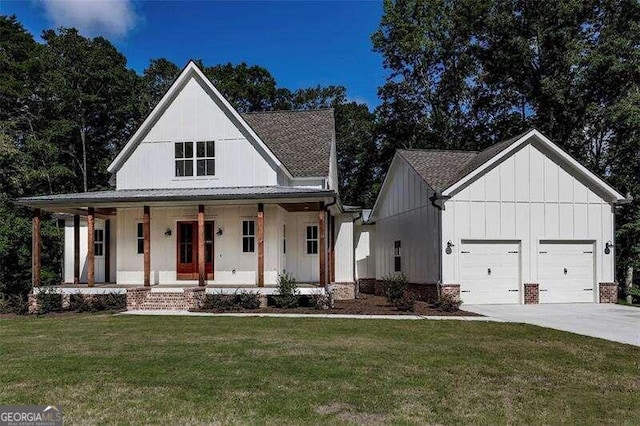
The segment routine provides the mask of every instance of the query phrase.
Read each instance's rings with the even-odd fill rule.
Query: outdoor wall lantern
[[[606,241],[604,253],[608,255],[609,254],[611,253],[611,248],[613,245],[614,244],[610,241],[608,241],[607,243]]]
[[[164,236],[168,237],[172,235],[172,231],[170,227],[167,227],[164,233]]]
[[[446,250],[446,254],[451,254],[452,252],[452,248],[456,246],[455,245],[450,239],[447,243]]]
[[[223,235],[223,229],[219,227],[217,230],[216,235],[221,236]]]

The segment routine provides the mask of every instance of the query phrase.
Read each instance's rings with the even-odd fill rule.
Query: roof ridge
[[[476,154],[480,152],[481,151],[473,150],[448,149],[438,149],[424,148],[426,149],[418,148],[398,148],[397,151],[420,152],[442,152],[449,153],[447,152],[458,153],[471,153]]]
[[[243,112],[239,114],[243,115],[261,114],[280,113],[306,113],[324,111],[333,111],[336,109],[332,107],[325,107],[323,108],[310,109],[306,109],[284,110],[286,109],[274,110],[259,111]]]

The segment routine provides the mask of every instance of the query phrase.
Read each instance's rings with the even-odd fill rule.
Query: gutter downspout
[[[338,200],[335,195],[332,202],[324,206],[324,212],[329,213],[330,221],[334,221],[331,218],[331,214],[328,208],[337,204]],[[326,227],[331,237],[329,240],[332,246],[334,242],[333,228],[329,223],[327,227]],[[326,280],[325,287],[325,291],[328,291],[331,279],[331,274],[327,274],[329,279]],[[334,258],[336,253],[333,253],[336,247],[332,247],[332,251]],[[328,263],[331,264],[332,259],[328,259]],[[326,247],[322,249],[326,251]]]
[[[356,299],[359,294],[359,284],[356,278],[356,261],[355,257],[356,247],[356,243],[355,236],[356,226],[355,222],[362,218],[362,211],[360,211],[356,217],[352,219],[352,266],[354,286],[354,292]]]
[[[441,288],[443,277],[443,256],[442,223],[442,212],[445,208],[445,201],[451,198],[450,196],[443,196],[441,191],[434,191],[434,195],[429,199],[432,203],[438,210],[438,236],[439,260],[438,264],[439,272],[437,286],[437,295],[439,301],[441,297]]]

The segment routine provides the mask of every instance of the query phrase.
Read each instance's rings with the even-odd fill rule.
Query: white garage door
[[[592,242],[577,242],[565,241],[559,242],[541,241],[538,257],[539,279],[539,303],[559,303],[594,302],[594,251]]]
[[[518,241],[463,240],[461,244],[460,257],[460,274],[461,298],[464,303],[471,304],[519,304],[520,250],[520,245]]]

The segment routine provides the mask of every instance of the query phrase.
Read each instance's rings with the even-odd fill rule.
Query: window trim
[[[216,176],[216,147],[215,140],[206,140],[202,141],[195,141],[194,164],[194,177],[207,178]],[[204,161],[205,167],[205,173],[207,170],[207,160],[213,160],[213,174],[206,173],[202,175],[198,174],[198,161]],[[204,156],[198,156],[198,147],[200,144],[204,144]],[[208,143],[212,144],[213,155],[208,155],[207,148]]]
[[[105,246],[105,233],[103,228],[95,228],[94,231],[94,256],[97,257],[102,257],[104,256]],[[98,254],[97,246],[101,246],[100,254]],[[101,239],[97,239],[99,234],[101,234]]]
[[[319,256],[320,248],[319,244],[320,242],[319,227],[318,223],[306,223],[304,230],[304,254],[307,256]],[[308,236],[308,228],[315,227],[316,229],[316,237],[314,240],[313,238],[309,239]],[[308,248],[308,242],[313,242],[316,241],[316,253],[309,253]]]
[[[193,180],[218,179],[219,175],[219,171],[217,163],[217,144],[215,139],[209,139],[205,140],[184,140],[172,141],[173,147],[173,168],[174,166],[173,180]],[[198,171],[197,168],[199,160],[213,160],[213,164],[214,174],[198,175]],[[178,161],[191,163],[191,174],[180,176],[177,173],[177,163]],[[189,143],[192,144],[192,157],[184,157],[184,146]],[[199,142],[205,144],[205,157],[198,157],[197,152]],[[213,143],[213,156],[207,156],[206,145],[207,141]],[[176,157],[176,147],[179,143],[183,145],[183,157]]]
[[[179,179],[186,178],[194,178],[194,160],[195,156],[194,141],[176,141],[173,143],[174,151],[173,161],[174,165],[174,177]],[[191,164],[191,174],[178,175],[178,162],[184,163],[185,165],[190,162]],[[191,144],[191,157],[185,157],[185,149],[187,144]],[[182,145],[182,157],[177,157],[176,152],[178,145]]]
[[[402,253],[401,240],[394,240],[393,256],[394,262],[394,267],[393,265],[394,272],[402,272]]]
[[[241,239],[241,248],[240,252],[244,255],[254,255],[256,252],[256,218],[252,217],[246,217],[241,219],[240,223]],[[244,251],[244,244],[245,238],[251,238],[253,241],[253,251]],[[253,222],[253,234],[244,234],[244,222]]]

